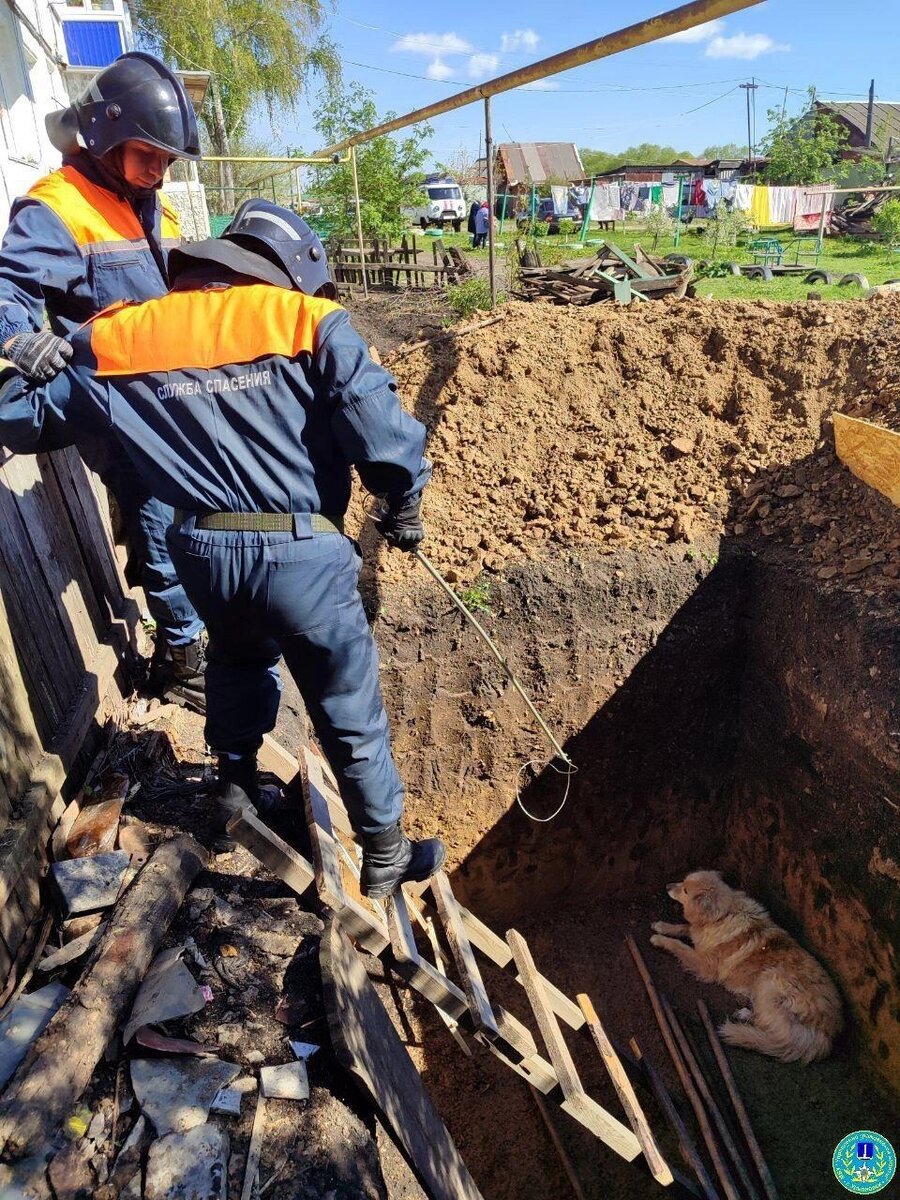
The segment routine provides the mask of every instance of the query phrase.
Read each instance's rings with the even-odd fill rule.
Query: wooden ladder
[[[526,940],[514,929],[502,939],[455,898],[447,875],[441,870],[425,885],[408,885],[383,904],[362,898],[359,888],[359,867],[353,832],[330,767],[312,747],[300,750],[299,767],[313,856],[312,865],[251,813],[238,813],[229,823],[227,832],[300,895],[314,884],[321,903],[334,913],[348,934],[369,952],[380,956],[390,951],[394,971],[432,1004],[465,1053],[471,1054],[470,1037],[480,1043],[541,1094],[626,1161],[638,1160],[658,1187],[672,1190],[669,1195],[700,1196],[696,1184],[671,1168],[661,1151],[629,1077],[588,996],[580,995],[576,1004],[538,971]],[[591,1035],[623,1108],[627,1124],[601,1106],[585,1089],[565,1040],[562,1025]],[[509,968],[526,993],[544,1046],[539,1048],[529,1029],[504,1007],[490,1000],[475,952],[501,968]],[[269,737],[260,753],[260,766],[291,785],[297,782],[297,761]],[[442,926],[460,982],[449,978],[448,966],[434,923]],[[429,941],[433,962],[423,955],[414,937],[415,924]]]

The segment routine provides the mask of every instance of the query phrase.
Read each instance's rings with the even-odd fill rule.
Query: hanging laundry
[[[705,195],[706,206],[710,212],[714,213],[721,200],[722,186],[721,181],[710,179],[704,181],[703,188]]]
[[[668,184],[663,183],[662,190],[663,196],[662,201],[663,205],[666,209],[677,208],[679,200],[679,185],[676,181]]]
[[[830,185],[816,185],[805,187],[798,187],[794,219],[794,231],[817,231],[820,225],[823,203],[824,203],[826,215],[825,226],[826,232],[830,227],[830,218],[834,202],[834,190]]]
[[[698,177],[694,182],[691,191],[691,198],[690,203],[697,208],[707,207],[707,200],[704,185],[704,180]]]
[[[620,186],[620,202],[621,208],[625,211],[633,211],[636,205],[638,198],[638,188],[636,184],[624,182]]]
[[[560,214],[565,214],[567,210],[567,198],[568,188],[564,185],[551,185],[550,191],[553,202],[553,208],[555,213]]]
[[[754,189],[753,185],[739,183],[735,185],[734,206],[736,210],[749,212],[751,209]]]
[[[769,187],[769,196],[770,216],[772,225],[793,225],[797,189],[793,187]]]
[[[769,187],[757,185],[753,187],[753,191],[750,210],[753,223],[759,228],[770,226],[772,222],[769,200]]]
[[[595,221],[606,221],[622,219],[620,188],[617,184],[595,187],[594,194],[591,205],[591,219]]]

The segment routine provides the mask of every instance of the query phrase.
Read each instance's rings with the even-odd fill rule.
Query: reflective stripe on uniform
[[[65,166],[36,182],[28,192],[28,196],[47,205],[62,222],[83,252],[97,252],[100,247],[104,250],[121,249],[130,244],[141,250],[148,247],[145,233],[131,205],[127,200],[92,182],[73,167]],[[161,212],[161,238],[173,246],[180,244],[180,229],[177,214],[169,202],[160,194]]]
[[[291,290],[260,284],[223,290],[172,292],[165,297],[97,318],[91,325],[91,345],[99,376],[132,376],[194,368],[207,369],[251,362],[260,358],[277,355],[292,359],[303,352],[314,352],[318,325],[328,314],[340,310],[340,305]]]

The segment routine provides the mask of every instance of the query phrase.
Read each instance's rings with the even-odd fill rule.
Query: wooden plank
[[[405,898],[402,893],[397,893],[388,906],[388,920],[397,973],[466,1029],[482,1040],[474,1025],[464,992],[419,955],[415,942]],[[500,1036],[493,1041],[484,1040],[484,1044],[513,1070],[544,1093],[554,1090],[559,1084],[552,1066],[538,1052],[533,1037],[525,1026],[498,1004],[492,1011]]]
[[[678,1141],[682,1156],[687,1165],[693,1170],[705,1200],[720,1200],[720,1196],[711,1179],[694,1141],[678,1111],[669,1092],[654,1065],[647,1057],[636,1039],[633,1036],[630,1040],[631,1051],[647,1076],[659,1103]]]
[[[338,854],[328,807],[321,789],[321,776],[315,756],[310,756],[307,761],[307,770],[304,782],[304,796],[312,844],[317,889],[320,899],[335,912],[340,910],[344,897],[344,892]]]
[[[833,414],[836,455],[854,475],[883,494],[896,505],[900,505],[900,433],[861,419],[853,418],[837,412]]]
[[[483,1200],[454,1143],[434,1107],[411,1060],[360,961],[337,921],[330,921],[322,939],[320,957],[329,1030],[339,1062],[354,1075],[386,1119],[430,1200]]]
[[[30,923],[30,917],[24,910],[14,891],[8,897],[6,902],[0,909],[0,937],[10,952],[15,955],[25,935]]]
[[[227,824],[227,833],[252,854],[270,871],[284,882],[299,895],[304,895],[315,880],[315,871],[308,861],[250,811],[244,810],[236,814]]]
[[[107,603],[112,618],[125,618],[129,624],[136,624],[140,617],[138,607],[128,594],[126,585],[119,569],[110,533],[103,516],[86,467],[75,449],[71,448],[50,454],[49,459],[55,473],[88,569],[88,574],[100,601]]]
[[[311,746],[304,746],[301,751],[302,764],[308,772],[311,770],[326,801],[333,826],[342,834],[352,840],[358,840],[352,827],[342,799],[336,779],[328,762]]]
[[[31,772],[42,751],[41,741],[32,711],[32,703],[16,651],[3,595],[0,591],[0,736],[0,774],[10,806],[19,801],[27,786]]]
[[[261,1091],[258,1095],[250,1139],[247,1152],[241,1196],[241,1200],[250,1200],[253,1195],[258,1193],[258,1173],[261,1156],[266,1114],[266,1100]]]
[[[670,1186],[674,1181],[673,1175],[660,1150],[629,1078],[607,1035],[590,999],[586,994],[579,994],[577,1000],[604,1064],[631,1126],[639,1142],[652,1176],[663,1186]]]
[[[747,1111],[739,1092],[724,1049],[711,1020],[709,1012],[703,1000],[699,998],[697,1005],[704,1028],[738,1121],[762,1182],[768,1200],[779,1200],[778,1192],[758,1141]]]
[[[435,968],[443,974],[447,975],[446,963],[432,918],[424,918],[424,927],[432,948]],[[472,1057],[472,1049],[461,1030],[457,1021],[446,1014],[439,1006],[436,1010],[440,1018],[467,1057]]]
[[[633,1131],[616,1119],[586,1094],[573,1061],[545,992],[529,948],[524,938],[515,930],[509,930],[506,936],[522,978],[524,988],[563,1092],[564,1099],[561,1107],[629,1162],[641,1153],[641,1146]]]
[[[75,649],[61,621],[59,613],[42,577],[35,569],[34,552],[16,498],[16,487],[10,484],[6,474],[16,459],[9,458],[0,470],[0,529],[2,533],[2,553],[0,557],[0,588],[4,599],[12,636],[11,645],[15,647],[37,726],[41,736],[49,738],[59,725],[71,690],[80,675],[80,665],[76,665]]]
[[[92,589],[86,582],[86,571],[83,561],[73,548],[71,530],[55,477],[44,455],[37,455],[32,466],[21,456],[14,456],[4,465],[3,473],[15,491],[15,501],[23,520],[32,549],[32,570],[43,575],[53,605],[59,613],[65,636],[77,646],[79,667],[89,668],[93,658],[93,651],[98,635],[105,631],[106,623],[97,609]],[[88,598],[94,611],[88,612]]]
[[[441,920],[463,985],[472,1017],[477,1029],[489,1037],[496,1036],[499,1032],[495,1023],[483,980],[470,944],[448,879],[444,871],[438,871],[432,878],[431,883]]]

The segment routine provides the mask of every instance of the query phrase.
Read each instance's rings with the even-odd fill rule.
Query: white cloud
[[[455,73],[452,67],[440,58],[435,58],[426,69],[426,74],[429,79],[442,81],[452,78]]]
[[[778,43],[768,35],[739,33],[728,37],[717,36],[710,41],[706,49],[706,56],[712,58],[733,58],[747,60],[752,60],[766,53],[787,52],[792,48],[788,44]]]
[[[539,79],[523,85],[521,85],[521,90],[554,91],[559,90],[561,84],[551,79]]]
[[[540,41],[539,35],[531,28],[521,30],[516,30],[511,33],[503,32],[501,40],[501,49],[503,53],[510,53],[525,49],[534,49]]]
[[[471,78],[480,79],[494,74],[498,69],[500,62],[500,55],[488,53],[476,53],[469,58],[468,67],[468,73]]]
[[[725,23],[722,19],[716,19],[673,34],[662,40],[666,41],[686,43],[698,43],[711,39],[724,31]]]
[[[473,49],[471,45],[454,32],[440,33],[408,33],[395,42],[391,48],[395,52],[402,52],[430,56],[446,54],[461,54],[470,53]]]

